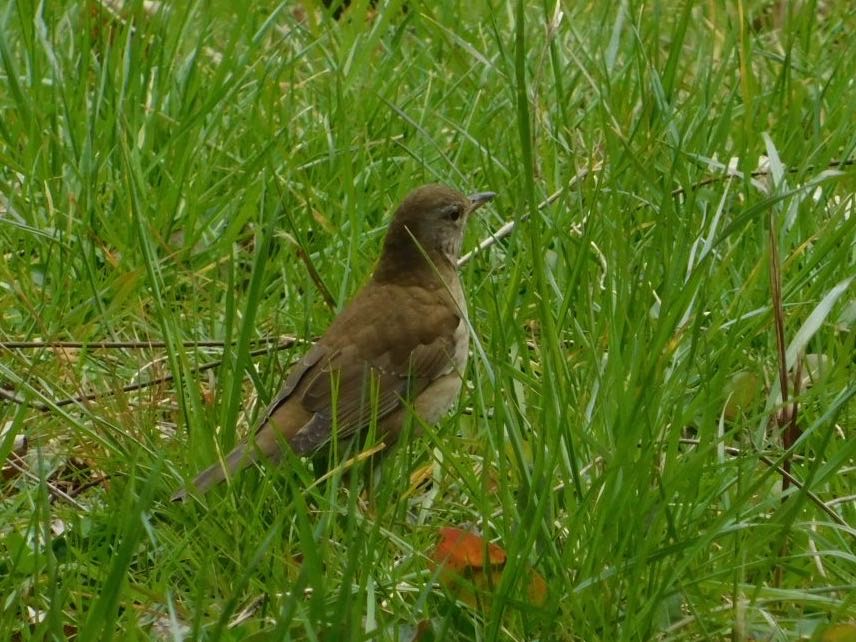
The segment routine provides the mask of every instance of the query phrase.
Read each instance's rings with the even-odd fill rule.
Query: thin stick
[[[87,508],[71,496],[66,493],[45,480],[45,484],[48,492],[56,498],[69,503],[85,513],[89,512]],[[26,477],[37,482],[42,482],[41,478],[17,462],[24,462],[17,454],[13,453],[7,461],[13,468]]]
[[[163,376],[142,382],[126,385],[118,389],[113,389],[103,392],[80,395],[60,400],[51,404],[27,401],[8,391],[0,389],[0,397],[18,404],[26,405],[42,412],[48,412],[56,408],[88,401],[96,400],[122,392],[126,393],[140,390],[172,381],[175,377],[170,373]],[[222,362],[222,358],[199,365],[190,371],[200,373],[218,367]],[[286,337],[273,349],[277,351],[291,347],[297,343],[297,339],[292,337]],[[249,356],[259,356],[266,353],[270,350],[270,346],[250,351]]]
[[[512,234],[518,223],[526,221],[530,215],[525,214],[517,219],[508,221],[502,225],[499,229],[481,242],[478,247],[459,258],[458,264],[459,268],[468,262],[477,254],[487,249]],[[599,171],[601,167],[599,164],[591,170],[589,168],[585,168],[579,172],[571,179],[566,187],[560,188],[548,197],[538,205],[538,211],[543,210],[557,200],[563,193],[588,176],[591,171]]]
[[[743,178],[744,173],[735,169],[726,168],[724,174],[707,177],[695,183],[688,188],[679,187],[671,191],[671,195],[674,199],[708,185],[727,180],[738,178]],[[824,169],[848,167],[856,164],[856,159],[847,159],[843,160],[834,160],[829,162]],[[785,171],[791,174],[799,172],[811,172],[816,170],[816,166],[811,165],[804,168],[796,167],[785,167]],[[770,170],[755,170],[749,173],[749,177],[758,178],[769,176],[771,172]],[[640,205],[639,207],[645,207],[648,205]]]
[[[769,457],[761,453],[755,453],[760,460],[768,466],[775,469],[783,478],[788,480],[793,486],[805,492],[806,495],[815,505],[832,518],[832,520],[841,526],[849,528],[849,524],[817,495],[812,491],[806,488],[798,479],[778,465]],[[726,446],[723,451],[729,455],[735,457],[743,455],[742,451],[738,448]],[[680,443],[699,446],[701,442],[697,439],[681,438]]]
[[[163,341],[98,341],[90,342],[68,341],[18,341],[0,342],[0,350],[16,350],[45,348],[60,349],[86,349],[90,350],[101,349],[162,349],[167,347],[167,342]],[[182,348],[222,348],[226,346],[226,342],[222,341],[202,340],[204,341],[182,342]],[[280,337],[266,337],[252,341],[253,344],[264,343],[268,344],[280,341]]]

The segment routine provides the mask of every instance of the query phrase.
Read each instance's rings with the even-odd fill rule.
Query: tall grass
[[[853,118],[854,14],[844,3],[487,3],[354,1],[338,22],[317,3],[114,3],[22,0],[0,8],[0,341],[158,341],[157,349],[0,348],[0,462],[0,639],[411,639],[488,640],[807,639],[856,615],[854,393],[856,234],[853,168]],[[472,225],[468,249],[511,219],[517,227],[463,267],[473,332],[468,382],[455,413],[387,458],[377,474],[368,461],[319,483],[311,461],[247,472],[202,503],[170,505],[169,493],[251,430],[255,416],[276,391],[288,365],[334,317],[323,290],[341,307],[371,271],[390,212],[410,188],[433,181],[500,194]],[[480,609],[439,585],[429,559],[440,528],[451,525],[478,532],[507,551],[505,571]],[[776,419],[782,410],[770,275],[771,237],[780,252],[784,330],[797,391],[799,439],[785,449]],[[525,596],[530,567],[545,577],[550,595],[542,607]],[[258,339],[295,336],[293,347],[252,356]],[[124,392],[122,386],[167,376],[161,384]],[[780,468],[788,460],[795,480],[784,492]],[[193,347],[202,340],[223,341],[223,348]],[[90,392],[96,399],[57,403]]]

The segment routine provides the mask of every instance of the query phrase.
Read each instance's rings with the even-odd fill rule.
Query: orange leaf
[[[534,570],[531,570],[529,583],[527,589],[527,595],[529,603],[534,606],[544,606],[547,600],[548,591],[546,582],[542,576]]]
[[[440,540],[432,555],[432,560],[442,568],[438,578],[441,584],[461,601],[474,608],[487,607],[490,602],[489,595],[501,579],[502,568],[506,560],[506,553],[502,548],[489,542],[479,535],[458,528],[449,527],[440,529]]]
[[[499,546],[489,542],[479,535],[457,528],[448,527],[440,529],[440,541],[430,557],[436,566],[441,566],[441,571],[438,576],[439,582],[458,599],[474,608],[482,608],[489,607],[493,590],[500,583],[507,556],[504,550]],[[526,585],[526,599],[529,604],[536,607],[544,606],[547,600],[548,589],[546,582],[542,576],[531,568],[522,571],[528,575],[528,581]]]
[[[469,569],[482,569],[486,567],[501,567],[506,562],[506,552],[496,544],[490,543],[480,536],[457,528],[447,527],[440,529],[440,540],[431,557],[436,563],[458,571]]]

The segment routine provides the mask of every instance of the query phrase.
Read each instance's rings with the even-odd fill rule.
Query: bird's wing
[[[328,347],[315,343],[301,359],[292,366],[288,373],[281,389],[277,395],[266,408],[259,421],[259,429],[260,431],[279,407],[290,398],[303,379],[329,352]]]
[[[308,454],[326,444],[334,431],[340,439],[354,434],[375,420],[379,420],[397,409],[405,398],[417,396],[433,380],[452,371],[456,329],[461,321],[461,313],[441,292],[397,286],[374,287],[369,294],[372,300],[354,301],[337,319],[319,343],[320,356],[300,374],[295,376],[289,396],[293,395],[313,418],[290,440],[297,454]],[[354,318],[354,310],[360,311],[359,318]]]

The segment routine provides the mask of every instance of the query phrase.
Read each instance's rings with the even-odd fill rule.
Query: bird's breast
[[[461,318],[454,332],[453,345],[453,362],[456,370],[461,377],[466,366],[468,356],[469,334],[467,305],[462,285],[457,273],[455,273],[448,284],[449,292],[458,308]]]

